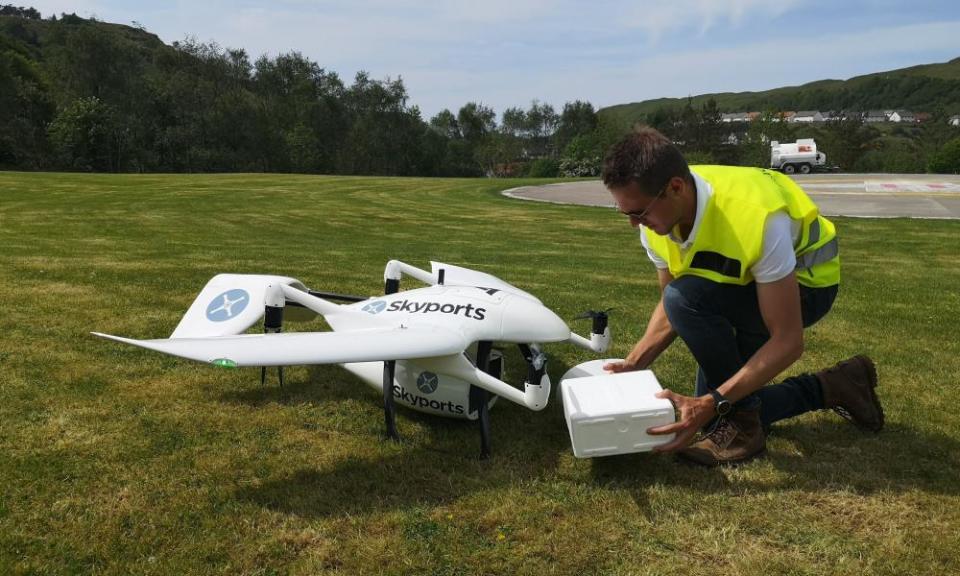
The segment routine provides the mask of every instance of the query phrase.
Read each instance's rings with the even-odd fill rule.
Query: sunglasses
[[[638,220],[643,220],[648,214],[653,207],[655,203],[659,200],[669,187],[669,181],[645,208],[645,209],[639,212],[626,212],[618,210],[622,214],[630,218],[634,218]]]

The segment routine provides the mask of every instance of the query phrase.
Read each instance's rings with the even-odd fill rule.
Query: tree
[[[11,43],[5,51],[4,43],[0,42],[0,167],[23,168],[40,168],[46,164],[46,127],[54,115],[54,107],[46,85],[36,65],[24,56],[26,50],[22,51]]]
[[[462,135],[457,121],[457,117],[448,109],[444,109],[432,118],[431,117],[430,124],[431,128],[441,135],[448,139],[461,139]]]
[[[541,103],[537,100],[532,100],[530,108],[524,113],[528,153],[535,158],[556,156],[556,151],[550,147],[550,140],[557,128],[559,117],[551,105],[546,103]]]
[[[748,129],[741,143],[741,159],[744,165],[760,167],[769,167],[770,161],[770,142],[775,141],[784,142],[792,140],[789,124],[784,121],[783,116],[772,110],[766,110],[751,121]]]
[[[27,8],[10,5],[0,5],[0,16],[10,16],[36,20],[41,20],[41,15],[35,8]]]
[[[513,137],[521,139],[527,137],[528,124],[525,112],[520,108],[516,107],[512,107],[507,109],[503,112],[501,122],[500,131]]]
[[[49,128],[50,137],[60,158],[62,166],[68,169],[83,171],[114,171],[118,170],[122,135],[118,133],[111,107],[95,97],[79,99],[61,111]]]
[[[822,127],[823,141],[818,143],[818,148],[827,153],[829,162],[845,170],[853,169],[862,155],[868,151],[870,142],[877,136],[876,130],[865,125],[860,116],[850,115],[844,115],[828,122]]]
[[[416,174],[423,160],[420,154],[420,143],[426,132],[426,124],[422,121],[418,107],[407,107],[407,95],[402,79],[378,81],[371,80],[365,72],[360,72],[356,75],[354,83],[345,93],[346,109],[349,116],[350,128],[339,158],[339,171],[352,174],[407,175]]]
[[[475,102],[469,102],[458,110],[457,121],[462,137],[467,141],[475,145],[480,143],[490,133],[496,129],[496,125],[495,121],[496,115],[493,109]]]
[[[491,167],[492,158],[498,156],[492,150],[489,140],[496,129],[495,112],[491,108],[475,102],[469,102],[460,108],[457,115],[457,124],[460,130],[461,138],[461,143],[455,147],[456,156],[464,159],[469,158],[473,161],[474,170],[480,173],[488,173]]]
[[[583,137],[594,133],[597,129],[599,122],[594,108],[591,103],[578,100],[566,103],[560,116],[557,128],[553,136],[554,140],[553,146],[557,150],[565,150],[570,143],[577,137]]]
[[[886,136],[877,139],[865,153],[859,158],[854,166],[854,170],[860,172],[891,173],[917,173],[925,171],[926,167],[920,150],[916,142],[909,138],[890,136]]]
[[[931,158],[927,166],[927,170],[932,173],[953,174],[960,174],[960,138],[956,138],[944,144],[942,148]]]

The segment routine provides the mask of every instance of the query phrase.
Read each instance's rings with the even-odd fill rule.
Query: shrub
[[[530,165],[529,168],[528,176],[533,177],[558,177],[560,170],[559,162],[557,160],[546,158],[535,159]]]
[[[928,172],[935,173],[956,174],[960,174],[960,137],[947,142],[941,149],[932,156],[928,163],[927,168]]]

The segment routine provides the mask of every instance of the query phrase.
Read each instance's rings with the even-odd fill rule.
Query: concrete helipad
[[[825,215],[886,218],[899,217],[948,219],[960,219],[960,175],[818,174],[812,175],[794,175],[794,180],[810,195]],[[613,207],[609,194],[599,180],[524,187],[507,190],[503,194],[514,198],[555,203]]]

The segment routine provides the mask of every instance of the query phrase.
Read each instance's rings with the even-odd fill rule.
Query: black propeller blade
[[[592,333],[599,334],[603,334],[608,324],[608,313],[615,309],[612,307],[601,311],[588,310],[574,318],[574,320],[585,319],[592,319]]]

